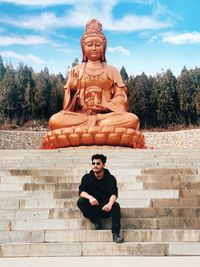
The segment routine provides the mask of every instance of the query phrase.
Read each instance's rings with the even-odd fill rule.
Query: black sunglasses
[[[92,165],[100,165],[102,163],[98,162],[92,162]]]

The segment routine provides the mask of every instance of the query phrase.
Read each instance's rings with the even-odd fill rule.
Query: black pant
[[[118,203],[116,201],[113,205],[112,208],[109,212],[105,211],[102,210],[102,208],[106,203],[99,203],[99,205],[97,206],[92,206],[89,201],[90,200],[80,197],[78,201],[77,200],[77,205],[83,214],[83,216],[90,220],[93,223],[97,222],[100,218],[107,218],[112,217],[112,233],[119,234],[120,228],[121,227],[120,222],[120,207]]]

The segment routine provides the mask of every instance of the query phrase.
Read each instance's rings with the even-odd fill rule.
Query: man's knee
[[[120,206],[118,202],[115,202],[112,207],[112,212],[115,212],[120,213]]]
[[[82,197],[80,197],[77,202],[77,207],[78,205],[79,209],[83,209],[87,207],[89,205],[89,201],[86,199]]]
[[[115,202],[112,207],[112,208],[116,209],[120,209],[120,206],[118,202]]]

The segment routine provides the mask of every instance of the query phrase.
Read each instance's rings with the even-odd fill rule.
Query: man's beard
[[[98,173],[102,172],[103,169],[99,169],[101,170],[93,170],[94,173]]]

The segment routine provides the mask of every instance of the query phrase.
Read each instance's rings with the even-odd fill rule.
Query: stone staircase
[[[125,148],[93,147],[89,149],[83,148],[52,150],[0,150],[0,257],[52,256],[153,256],[200,255],[200,154],[198,150],[137,150]],[[107,168],[114,174],[118,182],[119,192],[119,202],[121,206],[122,220],[121,218],[122,232],[125,242],[121,244],[112,243],[111,224],[109,219],[103,221],[104,230],[98,231],[92,231],[90,222],[83,217],[76,205],[78,197],[78,188],[82,175],[90,170],[90,156],[95,153],[105,153],[108,157]]]

